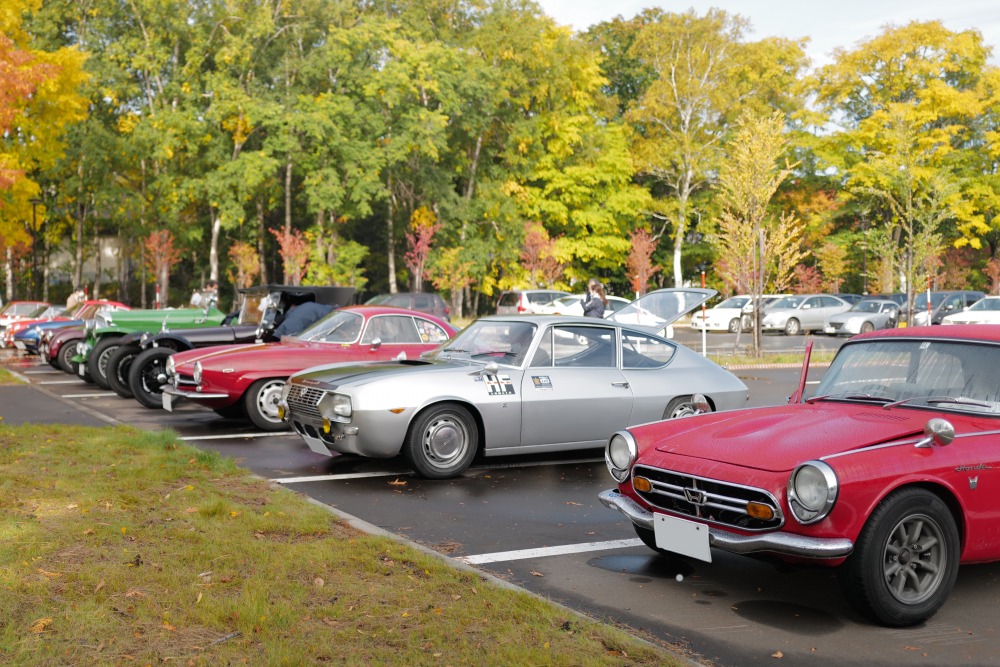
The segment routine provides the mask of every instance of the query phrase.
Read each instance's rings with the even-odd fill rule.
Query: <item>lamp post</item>
[[[37,249],[38,227],[37,220],[37,206],[43,203],[41,199],[37,198],[33,198],[29,200],[32,205],[32,222],[30,232],[32,242],[31,277],[31,297],[37,299],[38,297],[38,285],[37,274],[38,270],[37,257],[38,256]]]

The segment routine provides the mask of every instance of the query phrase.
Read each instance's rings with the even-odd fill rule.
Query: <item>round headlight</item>
[[[330,420],[343,422],[349,420],[352,415],[352,402],[350,397],[344,394],[326,393],[320,400],[317,405],[318,410],[321,416]]]
[[[628,478],[631,467],[637,457],[637,446],[632,435],[625,430],[614,434],[610,439],[606,448],[606,463],[610,473],[616,481],[623,482]]]
[[[202,380],[202,376],[203,370],[202,365],[200,361],[196,361],[193,366],[193,379],[196,384],[201,384]]]
[[[92,319],[85,320],[84,326],[85,332],[90,333],[95,330],[97,325],[96,320]]]
[[[800,523],[807,524],[818,522],[827,516],[832,509],[837,497],[839,486],[836,475],[830,466],[820,461],[809,461],[798,466],[791,475],[788,486],[788,499],[790,510]]]
[[[172,355],[167,358],[165,366],[165,371],[168,376],[173,376],[175,373],[175,361]]]

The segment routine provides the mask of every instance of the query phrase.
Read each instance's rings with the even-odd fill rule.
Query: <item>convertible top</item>
[[[354,287],[326,286],[302,286],[280,285],[259,285],[251,287],[238,289],[240,293],[265,292],[269,293],[280,292],[288,304],[299,304],[312,301],[332,306],[344,306],[353,304],[356,291]]]

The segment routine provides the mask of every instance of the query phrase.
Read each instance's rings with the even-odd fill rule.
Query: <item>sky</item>
[[[753,40],[774,36],[796,39],[809,36],[810,42],[806,49],[814,67],[831,63],[831,52],[839,46],[851,50],[860,42],[879,34],[886,25],[902,26],[913,21],[940,20],[947,29],[958,32],[973,28],[980,30],[986,44],[993,47],[993,62],[1000,60],[1000,0],[835,0],[831,2],[812,0],[682,0],[675,2],[662,0],[536,0],[543,10],[558,23],[582,31],[594,24],[621,16],[626,19],[631,18],[647,7],[658,6],[668,11],[680,13],[692,8],[701,16],[710,8],[715,7],[732,14],[738,14],[750,20],[753,31],[748,37]]]

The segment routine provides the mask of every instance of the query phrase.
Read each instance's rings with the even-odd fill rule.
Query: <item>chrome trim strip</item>
[[[740,535],[709,525],[710,546],[733,553],[744,554],[766,551],[785,555],[809,558],[828,559],[849,556],[853,550],[853,542],[846,538],[819,538],[783,533],[773,533],[750,536]],[[616,488],[602,491],[598,496],[600,502],[607,507],[621,512],[636,525],[649,530],[653,530],[654,515],[630,498],[621,494]]]
[[[226,393],[203,393],[188,391],[182,391],[170,385],[161,385],[161,392],[169,394],[173,396],[177,396],[194,400],[203,399],[221,399],[230,398],[230,395]]]

